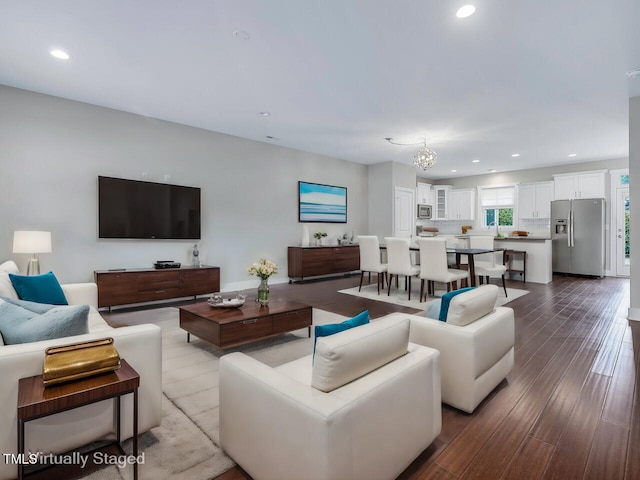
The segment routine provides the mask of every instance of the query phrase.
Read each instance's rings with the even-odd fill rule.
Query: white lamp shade
[[[27,253],[31,254],[40,253],[49,253],[52,251],[51,242],[51,233],[43,231],[15,231],[14,234],[13,249],[13,253]]]

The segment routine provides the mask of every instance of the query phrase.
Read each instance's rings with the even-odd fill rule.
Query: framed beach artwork
[[[299,212],[299,222],[332,223],[347,223],[347,188],[343,187],[319,184],[299,181],[298,186]]]

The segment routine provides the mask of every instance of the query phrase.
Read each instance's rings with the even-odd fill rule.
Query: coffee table
[[[312,312],[312,307],[301,303],[280,299],[271,299],[268,306],[262,307],[254,299],[248,298],[241,308],[227,308],[211,307],[205,301],[179,308],[180,314],[180,327],[187,332],[187,342],[192,334],[210,343],[220,349],[232,347],[256,341],[273,336],[304,328],[308,328],[308,335],[311,336]]]

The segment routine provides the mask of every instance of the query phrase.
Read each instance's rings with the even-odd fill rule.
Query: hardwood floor
[[[516,322],[515,366],[509,377],[470,415],[443,405],[443,424],[441,434],[400,476],[399,480],[454,479],[640,479],[640,392],[638,388],[640,357],[640,325],[626,320],[629,297],[629,280],[613,278],[596,279],[556,276],[550,285],[508,281],[508,287],[529,289],[531,293],[507,304],[514,309]],[[412,309],[335,293],[340,289],[358,284],[357,277],[289,284],[273,285],[271,294],[309,303],[315,307],[350,316],[368,308],[373,319],[394,311],[414,312]],[[237,466],[215,480],[245,480],[251,478]]]

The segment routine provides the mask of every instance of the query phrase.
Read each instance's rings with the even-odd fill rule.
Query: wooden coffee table
[[[241,308],[217,308],[209,306],[206,302],[200,302],[192,305],[180,307],[180,327],[187,332],[187,342],[191,333],[221,349],[237,346],[303,328],[308,328],[308,334],[311,335],[312,313],[312,307],[301,303],[278,299],[271,299],[268,306],[262,308],[254,299],[249,298]]]

